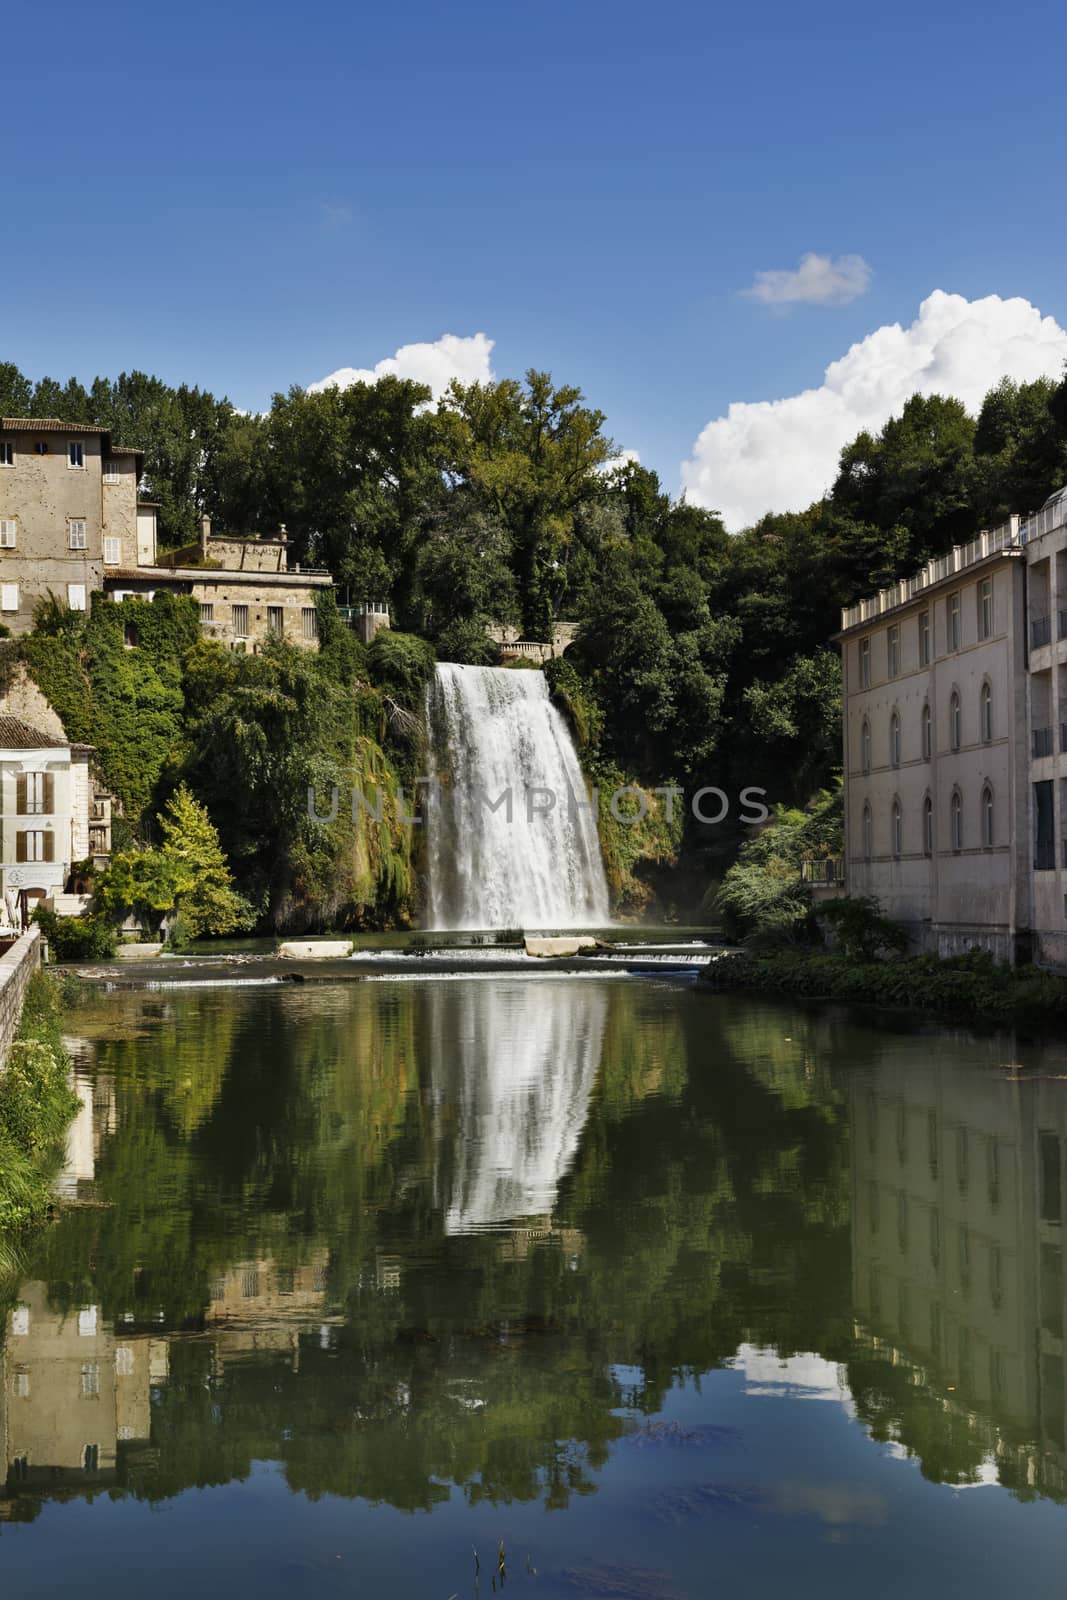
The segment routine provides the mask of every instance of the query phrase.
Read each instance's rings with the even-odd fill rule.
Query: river
[[[1063,1232],[1067,1048],[721,995],[667,980],[501,975],[88,992],[69,1020],[83,1109],[71,1132],[60,1220],[45,1233],[2,1312],[0,1574],[10,1594],[340,1596],[428,1600],[509,1594],[635,1600],[714,1596],[1061,1595],[1067,1542]]]

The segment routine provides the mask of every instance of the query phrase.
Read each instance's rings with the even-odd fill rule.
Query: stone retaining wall
[[[25,991],[30,979],[41,965],[41,945],[40,928],[35,925],[22,935],[12,947],[0,957],[0,1070],[1,1072],[20,1019]]]

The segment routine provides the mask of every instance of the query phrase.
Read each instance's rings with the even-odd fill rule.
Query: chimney
[[[200,520],[200,551],[202,556],[206,558],[208,551],[208,542],[211,530],[211,522],[210,517],[206,514],[202,514]]]

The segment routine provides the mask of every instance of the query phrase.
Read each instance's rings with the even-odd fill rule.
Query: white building
[[[89,768],[91,746],[72,744],[61,736],[32,726],[15,716],[0,714],[0,890],[8,920],[18,922],[23,909],[31,913],[35,904],[63,893],[70,876],[73,863],[86,860],[90,853],[90,814],[92,790]]]
[[[1067,490],[1027,520],[1015,518],[842,613],[846,869],[849,893],[876,895],[888,915],[909,927],[917,946],[950,955],[978,945],[1007,961],[1029,957],[1047,965],[1067,966]]]

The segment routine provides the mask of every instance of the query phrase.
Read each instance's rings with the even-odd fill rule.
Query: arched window
[[[929,761],[932,757],[932,718],[929,703],[924,704],[922,715],[922,751],[923,759]]]
[[[864,805],[862,817],[862,848],[864,857],[869,860],[873,854],[873,821],[870,803]]]
[[[960,851],[963,847],[963,833],[962,800],[961,793],[957,790],[953,793],[951,801],[951,842],[953,851]]]
[[[894,711],[890,720],[890,764],[894,767],[899,767],[901,758],[901,732],[899,715]]]
[[[983,787],[981,801],[982,831],[983,846],[987,849],[992,849],[994,842],[994,828],[995,822],[994,801],[991,787],[988,783]]]
[[[895,798],[892,805],[891,824],[891,840],[892,854],[896,857],[902,856],[902,838],[903,834],[902,821],[902,808],[899,800]]]
[[[923,844],[924,854],[929,856],[933,854],[934,836],[934,821],[933,802],[928,794],[923,801]]]
[[[950,698],[949,722],[950,748],[954,751],[959,751],[961,744],[961,706],[959,693],[954,690]]]
[[[871,771],[871,732],[869,723],[865,720],[862,725],[861,738],[861,758],[862,770],[865,774]]]
[[[993,721],[992,690],[989,683],[985,682],[981,689],[980,717],[981,737],[984,742],[990,742],[993,737]]]

